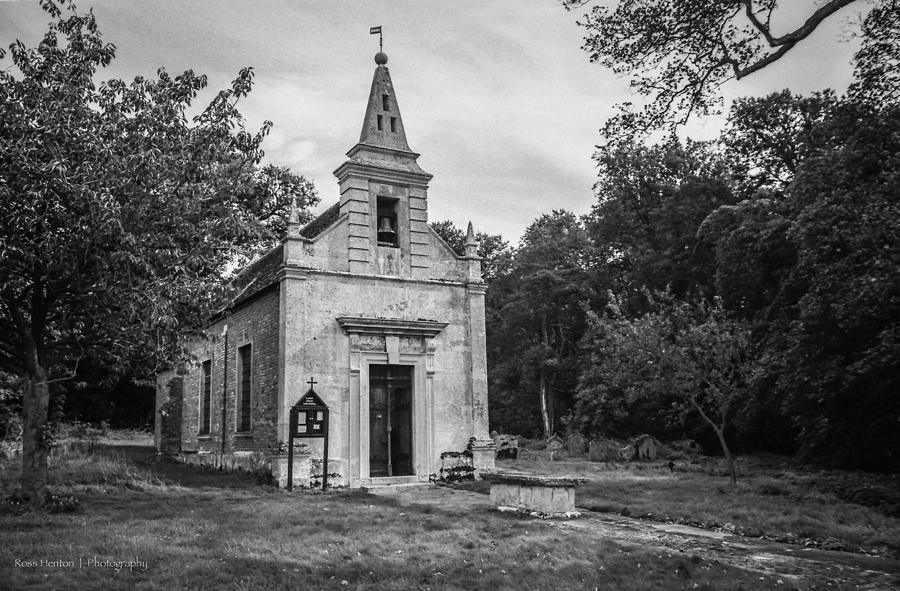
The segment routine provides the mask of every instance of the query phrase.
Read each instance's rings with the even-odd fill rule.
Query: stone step
[[[430,487],[429,483],[418,482],[414,483],[410,483],[386,485],[365,485],[360,488],[365,492],[376,494],[389,494],[392,492],[396,492],[408,490],[425,489]]]
[[[373,477],[364,482],[362,488],[365,490],[376,489],[399,488],[407,488],[419,486],[429,486],[429,483],[421,481],[416,475],[411,476],[381,477]]]

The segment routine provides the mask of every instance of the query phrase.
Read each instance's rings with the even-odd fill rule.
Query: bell
[[[388,217],[381,217],[379,219],[378,234],[394,234],[395,232],[393,227],[392,220]]]

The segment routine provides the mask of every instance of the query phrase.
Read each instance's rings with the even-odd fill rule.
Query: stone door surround
[[[426,480],[429,474],[435,471],[433,455],[434,443],[434,390],[433,386],[435,346],[433,340],[449,323],[437,321],[358,317],[340,317],[335,320],[349,336],[350,358],[349,376],[350,390],[350,454],[349,477],[351,486],[359,486],[367,483],[370,478],[369,463],[369,366],[375,364],[409,365],[413,367],[412,413],[413,469],[416,476]]]

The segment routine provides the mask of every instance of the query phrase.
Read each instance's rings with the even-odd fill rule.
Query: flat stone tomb
[[[554,477],[520,473],[482,472],[481,478],[491,483],[491,506],[502,511],[524,511],[540,517],[576,517],[580,514],[575,509],[575,487],[587,481],[586,479],[565,477]]]

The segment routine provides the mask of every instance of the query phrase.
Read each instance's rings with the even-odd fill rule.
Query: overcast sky
[[[450,219],[462,226],[471,218],[477,229],[500,234],[514,243],[535,217],[556,208],[586,213],[595,199],[591,188],[596,174],[591,157],[600,127],[615,103],[629,98],[626,82],[587,60],[576,15],[562,9],[557,0],[386,0],[358,2],[339,0],[81,0],[79,8],[93,7],[105,39],[118,47],[118,57],[101,78],[150,76],[161,66],[175,74],[189,68],[209,76],[210,89],[203,98],[226,86],[242,66],[254,66],[256,87],[242,109],[252,130],[269,118],[275,125],[265,144],[268,162],[286,166],[314,181],[322,200],[318,212],[339,199],[333,172],[359,137],[378,44],[368,27],[383,25],[385,50],[411,148],[421,154],[419,165],[434,175],[429,192],[430,220]],[[726,89],[728,97],[765,94],[787,87],[802,93],[831,87],[842,91],[850,80],[855,12],[844,9],[782,61]],[[40,38],[49,19],[32,0],[0,3],[0,44],[5,47],[18,38],[32,47]],[[790,0],[788,13],[779,15],[785,31],[821,1]],[[697,139],[716,136],[721,120],[693,123],[686,132]]]

